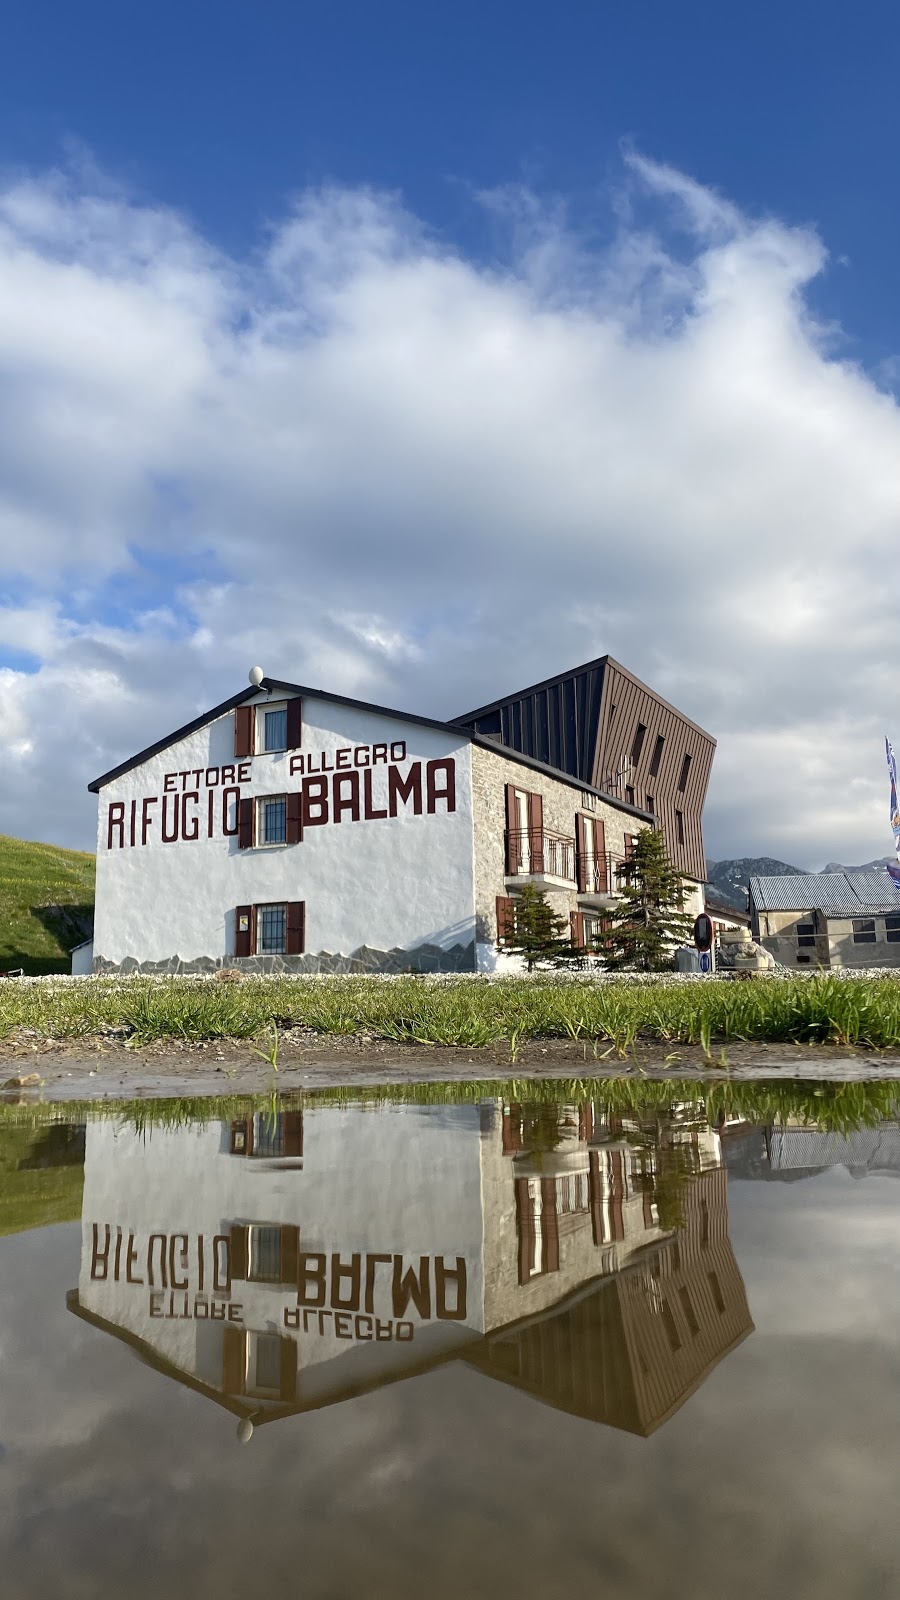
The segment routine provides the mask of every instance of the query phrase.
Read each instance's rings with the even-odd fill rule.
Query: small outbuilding
[[[885,870],[875,869],[856,872],[814,873],[750,878],[750,914],[753,936],[787,967],[853,968],[900,967],[900,893]]]

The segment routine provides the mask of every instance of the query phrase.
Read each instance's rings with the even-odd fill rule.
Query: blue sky
[[[241,685],[251,660],[282,676],[444,717],[609,650],[719,737],[706,820],[710,855],[775,854],[804,867],[886,853],[882,732],[900,733],[894,662],[900,489],[897,152],[900,20],[888,5],[678,6],[338,5],[34,3],[6,17],[0,69],[0,743],[5,757],[2,830],[89,847],[95,823],[88,780]]]
[[[107,171],[196,217],[204,231],[237,253],[257,247],[261,222],[280,214],[286,193],[322,179],[399,189],[414,212],[472,250],[491,248],[469,204],[468,187],[490,188],[518,179],[566,195],[589,216],[596,215],[596,190],[615,163],[623,139],[723,192],[742,207],[815,223],[837,263],[817,297],[840,320],[860,357],[873,362],[895,355],[900,342],[895,288],[900,248],[900,208],[895,204],[900,60],[900,11],[888,3],[848,7],[826,0],[729,6],[714,0],[646,0],[642,3],[485,4],[483,0],[428,6],[406,0],[320,4],[283,0],[135,4],[34,0],[7,13],[0,73],[0,150],[4,163],[53,164],[68,140],[82,141]]]

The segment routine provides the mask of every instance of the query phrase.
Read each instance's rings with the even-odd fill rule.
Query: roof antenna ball
[[[248,675],[249,681],[252,687],[259,688],[263,681],[265,676],[263,669],[259,666],[252,666]]]

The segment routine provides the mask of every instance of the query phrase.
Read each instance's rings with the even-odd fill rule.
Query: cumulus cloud
[[[251,661],[282,677],[443,717],[608,650],[719,738],[707,815],[709,854],[777,853],[806,866],[885,853],[887,838],[880,736],[896,726],[896,541],[900,500],[900,418],[894,398],[846,356],[846,341],[814,315],[815,279],[828,268],[825,245],[810,229],[747,215],[688,176],[629,152],[605,215],[590,229],[521,188],[472,199],[490,215],[492,255],[468,258],[428,230],[395,196],[329,187],[300,194],[245,260],[229,259],[185,219],[98,181],[88,168],[10,180],[0,192],[0,640],[0,734],[5,746],[3,830],[88,847],[94,835],[89,779],[241,686]]]

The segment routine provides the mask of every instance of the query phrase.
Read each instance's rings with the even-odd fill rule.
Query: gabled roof
[[[445,722],[318,689],[265,677],[258,687],[250,686],[202,714],[92,781],[88,786],[89,792],[98,793],[104,786],[136,768],[164,750],[257,696],[261,690],[312,698],[451,734],[461,740],[476,744],[514,762],[542,772],[570,785],[587,791],[635,817],[652,822],[652,814],[642,808],[628,804],[615,796],[575,779],[572,775],[503,745],[489,736],[477,734],[455,722]]]
[[[852,917],[882,913],[900,912],[900,893],[886,871],[869,871],[754,877],[750,878],[750,895],[756,910],[779,911],[804,911],[819,910],[828,915]]]

